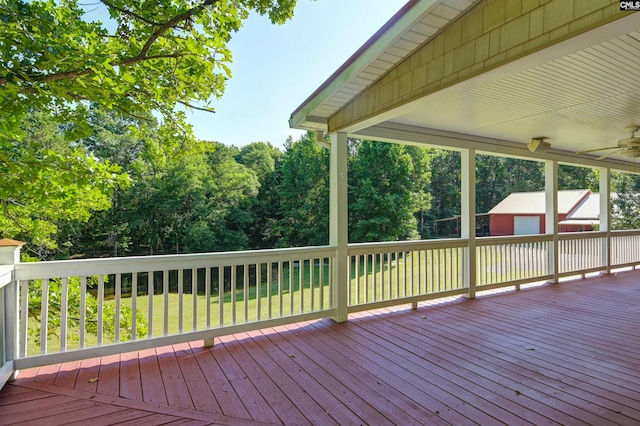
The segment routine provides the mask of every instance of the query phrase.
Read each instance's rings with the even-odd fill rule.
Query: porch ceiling
[[[613,152],[611,150],[579,155],[573,154],[578,151],[615,146],[618,140],[629,136],[624,127],[640,124],[640,13],[631,13],[624,17],[578,36],[564,41],[413,101],[371,117],[342,129],[328,129],[347,132],[350,136],[395,141],[403,140],[434,145],[445,145],[456,148],[473,147],[480,151],[544,158],[552,158],[576,164],[609,166],[634,171],[639,160],[618,154],[597,162],[593,161],[596,157]],[[546,137],[552,148],[547,154],[530,154],[526,147],[530,138]],[[317,110],[317,122],[327,123],[333,113]],[[468,141],[449,144],[447,138]]]
[[[416,126],[526,144],[532,138],[544,136],[555,150],[574,152],[617,145],[618,140],[630,136],[624,129],[630,125],[640,125],[640,31],[634,30],[615,37],[609,37],[611,32],[631,24],[640,29],[640,14],[628,16],[628,23],[615,22],[604,28],[496,69],[483,75],[423,98],[418,102],[396,110],[396,114],[379,121],[399,125]],[[634,160],[619,154],[610,158],[633,162]],[[601,151],[590,156],[594,158],[612,151]]]

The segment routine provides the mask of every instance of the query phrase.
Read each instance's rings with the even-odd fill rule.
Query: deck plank
[[[326,396],[313,392],[317,400],[310,396],[307,389],[318,389],[317,381],[309,382],[304,386],[304,379],[308,380],[311,376],[300,374],[302,369],[292,368],[290,357],[281,354],[279,361],[286,361],[281,365],[269,356],[269,351],[260,343],[266,343],[266,339],[261,339],[262,334],[255,331],[236,335],[242,339],[248,355],[252,357],[253,362],[261,366],[264,372],[273,382],[289,399],[291,403],[295,404],[309,422],[317,425],[346,424],[346,419],[341,422],[337,419],[333,419],[323,408],[319,402]]]
[[[455,365],[442,358],[425,357],[426,352],[413,350],[411,346],[404,342],[397,345],[387,345],[385,339],[366,330],[354,330],[358,327],[337,327],[342,334],[330,333],[338,343],[351,349],[345,355],[357,356],[359,352],[367,351],[369,364],[368,369],[376,372],[376,376],[393,388],[395,392],[421,403],[423,411],[436,412],[449,422],[456,423],[478,418],[477,414],[465,407],[471,400],[476,409],[484,408],[484,415],[495,416],[512,424],[522,424],[529,423],[539,425],[552,423],[549,419],[537,415],[526,408],[513,403],[510,399],[512,391],[491,392],[493,383],[483,383],[481,377],[453,374],[449,368]],[[410,371],[396,363],[396,359],[403,359],[413,366]],[[326,324],[318,323],[313,325],[320,329],[327,328]],[[451,417],[451,413],[457,416],[464,412],[468,418]],[[457,402],[452,396],[461,400]],[[448,405],[451,400],[454,405]],[[478,400],[483,397],[486,401]]]
[[[214,355],[214,349],[206,348],[202,347],[202,341],[192,342],[190,346],[199,365],[220,409],[224,415],[246,419],[252,418],[239,396],[224,374]]]
[[[70,421],[60,423],[60,425],[75,425],[79,426],[86,425],[88,420],[91,426],[108,426],[115,425],[120,423],[133,424],[137,425],[141,421],[148,417],[152,416],[153,414],[145,411],[130,409],[124,409],[121,407],[105,405],[95,408],[93,412],[87,414],[91,417],[84,418],[80,421],[68,422]],[[75,419],[82,416],[82,413],[78,412],[73,413]],[[175,417],[164,416],[168,422],[169,421],[175,419]],[[99,412],[104,413],[103,415],[95,416]]]
[[[80,365],[80,360],[72,362],[61,364],[57,374],[53,383],[54,385],[58,386],[71,388],[74,387],[78,373]]]
[[[308,395],[330,416],[339,424],[358,424],[363,420],[350,410],[343,402],[338,391],[333,389],[326,388],[322,383],[305,368],[300,368],[300,364],[296,363],[297,369],[291,367],[292,362],[291,358],[285,349],[288,342],[281,336],[274,331],[268,329],[264,330],[252,332],[252,338],[281,369],[288,372],[294,384],[302,389],[300,392]]]
[[[482,362],[484,354],[478,356],[456,348],[447,351],[441,348],[444,346],[434,339],[422,333],[416,333],[417,337],[413,341],[411,336],[403,336],[402,332],[406,334],[407,328],[393,329],[393,336],[402,336],[402,343],[388,345],[388,352],[379,347],[373,349],[384,354],[388,357],[406,357],[407,361],[415,365],[422,366],[428,370],[423,374],[428,374],[435,368],[439,370],[440,368],[449,369],[472,384],[480,385],[485,388],[484,395],[490,399],[501,397],[500,402],[514,413],[535,424],[543,424],[552,421],[562,424],[568,424],[577,420],[568,416],[561,410],[554,410],[548,406],[543,405],[533,399],[513,398],[522,387],[520,381],[494,374],[496,366],[476,367]],[[350,330],[359,333],[371,333],[376,336],[378,341],[384,341],[391,338],[388,330],[362,326],[362,330],[352,326]],[[529,408],[523,411],[519,404],[524,404],[524,408]],[[414,328],[409,328],[412,332],[419,331]],[[505,398],[511,402],[506,403]],[[544,417],[539,414],[543,413]]]
[[[181,371],[174,351],[172,347],[167,347],[155,348],[167,398],[168,405],[183,408],[190,409],[194,408],[184,377]]]
[[[15,386],[6,386],[2,391],[0,395],[0,406],[21,405],[25,402],[43,398],[50,396],[44,393],[32,391],[28,389]]]
[[[18,386],[44,393],[48,396],[53,396],[72,399],[89,401],[98,404],[114,405],[123,409],[131,409],[138,410],[153,414],[164,414],[182,420],[191,420],[204,421],[209,424],[213,423],[221,425],[238,426],[253,426],[261,423],[245,419],[239,419],[227,416],[205,413],[164,405],[99,394],[96,393],[58,387],[33,381],[29,382],[27,381]],[[4,414],[1,409],[0,414]]]
[[[20,407],[16,406],[3,407],[2,413],[3,421],[5,425],[23,424],[48,421],[49,418],[63,413],[68,419],[73,416],[73,412],[86,408],[93,408],[100,404],[91,401],[74,399],[69,397],[59,395],[31,401],[21,405]]]
[[[359,382],[350,380],[344,376],[338,376],[334,371],[335,365],[321,353],[317,353],[301,339],[297,338],[285,327],[278,327],[273,329],[278,333],[265,335],[275,344],[291,357],[300,368],[306,370],[322,386],[340,396],[341,402],[363,421],[381,425],[394,424],[374,407],[386,403],[386,400],[378,395],[368,401],[361,396],[362,386],[358,386]]]
[[[74,388],[79,390],[91,392],[96,392],[97,388],[97,378],[99,381],[100,362],[100,358],[91,358],[93,359],[82,360],[80,366],[75,383]]]
[[[629,357],[629,353],[633,353],[636,349],[630,348],[626,353],[626,360],[622,360],[613,356],[607,357],[606,348],[611,346],[610,341],[599,345],[595,338],[590,339],[588,345],[584,345],[580,342],[574,343],[575,333],[566,333],[564,338],[556,332],[556,328],[551,325],[545,327],[549,332],[541,334],[534,328],[529,333],[530,337],[536,339],[536,350],[551,354],[557,354],[558,358],[562,360],[561,368],[568,368],[577,373],[599,379],[599,385],[610,390],[622,390],[627,394],[636,398],[640,395],[636,390],[639,388],[636,375],[638,358]],[[503,323],[503,331],[510,332],[513,327]],[[538,358],[537,354],[531,353],[531,357]],[[625,344],[622,340],[618,346],[622,346]],[[495,320],[488,316],[487,321]],[[579,359],[572,359],[577,354]],[[619,325],[613,325],[615,329]],[[609,362],[603,363],[606,359]]]
[[[222,411],[205,377],[205,373],[202,370],[195,357],[196,355],[192,350],[188,343],[178,345],[174,345],[173,348],[176,353],[177,360],[186,383],[193,406],[197,411],[221,414]]]
[[[100,366],[97,384],[97,393],[113,396],[119,396],[120,392],[120,354],[115,355],[105,356],[100,359]]]
[[[414,424],[424,420],[432,422],[440,422],[439,415],[425,408],[423,399],[428,395],[423,394],[413,399],[399,392],[389,392],[391,385],[401,386],[407,378],[402,368],[403,375],[388,374],[370,361],[374,353],[368,353],[364,356],[356,351],[351,351],[343,345],[338,344],[334,345],[326,336],[323,330],[312,327],[298,327],[291,329],[295,336],[299,338],[299,344],[308,344],[316,351],[325,355],[319,360],[328,366],[327,372],[342,380],[351,382],[350,386],[370,404],[391,422],[399,422],[403,424]],[[449,395],[448,401],[455,405],[456,395]],[[481,412],[476,412],[477,420],[483,422],[483,416]],[[431,388],[429,393],[433,393],[437,389]],[[410,387],[405,383],[405,390]],[[486,415],[485,422],[490,418]],[[440,405],[441,410],[446,408]]]
[[[590,359],[587,354],[580,354],[567,349],[563,340],[538,339],[530,340],[526,343],[520,337],[513,345],[508,345],[501,336],[505,334],[497,331],[486,331],[486,339],[493,338],[496,343],[513,350],[514,354],[525,361],[537,363],[545,363],[545,371],[561,368],[563,372],[562,377],[574,377],[578,375],[582,380],[573,387],[566,388],[566,380],[559,378],[562,382],[562,386],[557,386],[563,393],[575,396],[596,405],[603,405],[609,407],[605,413],[597,409],[604,417],[616,417],[616,412],[626,407],[618,404],[621,396],[613,394],[619,390],[623,390],[628,387],[627,393],[632,392],[634,384],[627,381],[636,377],[635,369],[629,369],[625,372],[617,369],[602,372],[606,367]],[[527,351],[526,355],[520,354],[527,345],[531,346],[532,351]],[[499,330],[499,321],[497,321],[493,330]],[[632,400],[634,407],[638,406],[637,402]],[[635,416],[640,414],[636,409],[631,409],[636,411]],[[529,335],[533,335],[535,331],[531,330]],[[612,416],[607,412],[613,410]],[[611,377],[615,378],[613,383]]]
[[[492,398],[499,396],[509,399],[515,395],[521,390],[522,385],[519,380],[508,375],[502,376],[496,373],[498,366],[494,364],[484,363],[487,354],[469,351],[462,345],[447,345],[447,341],[438,341],[436,331],[431,330],[424,332],[420,329],[407,324],[403,326],[393,327],[393,320],[391,317],[387,328],[367,327],[365,331],[355,328],[353,329],[359,333],[367,332],[374,333],[381,340],[389,338],[391,332],[397,336],[402,336],[402,347],[410,351],[412,355],[401,354],[414,362],[419,363],[419,360],[413,360],[416,356],[445,369],[450,369],[458,375],[485,388],[486,396]],[[545,423],[544,419],[539,417],[538,413],[543,413],[547,418],[560,423],[569,423],[575,420],[560,410],[555,411],[548,406],[542,405],[533,400],[522,398],[516,398],[512,403],[521,404],[535,413],[522,412],[520,407],[505,403],[505,407],[520,413],[534,423]],[[407,328],[415,332],[417,336],[407,335]],[[396,349],[391,353],[397,353]]]
[[[155,349],[149,349],[138,352],[143,398],[144,401],[154,403],[167,405],[168,404],[164,385]]]
[[[119,395],[125,398],[137,400],[143,400],[142,384],[138,359],[138,352],[122,353],[121,355],[120,362],[120,386]]]
[[[57,375],[58,371],[60,367],[60,364],[56,364],[54,365],[49,365],[38,368],[36,375],[34,376],[34,380],[38,382],[49,384],[53,384]]]
[[[90,405],[85,408],[80,409],[70,412],[57,412],[46,417],[47,424],[53,426],[59,426],[87,424],[89,423],[93,426],[97,426],[101,423],[109,422],[114,425],[113,416],[122,411],[122,408],[116,406],[104,404],[97,404],[93,405]],[[142,415],[149,415],[143,412]]]
[[[213,352],[213,353],[227,379],[236,392],[254,420],[270,423],[279,424],[279,419],[256,387],[251,378],[244,373],[229,351],[229,346],[233,346],[234,339],[229,336],[223,336]]]
[[[265,401],[274,412],[279,419],[278,423],[289,425],[299,425],[312,424],[300,411],[296,406],[280,388],[275,384],[264,370],[262,363],[258,363],[248,354],[249,348],[245,348],[245,340],[249,338],[244,334],[237,336],[233,336],[234,340],[223,343],[231,355],[236,360],[246,376],[251,378],[258,391],[264,397]]]

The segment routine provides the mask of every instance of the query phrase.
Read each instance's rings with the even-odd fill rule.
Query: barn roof
[[[545,192],[519,192],[513,193],[508,196],[497,205],[489,211],[489,214],[545,214]],[[558,214],[567,214],[572,210],[591,193],[588,189],[582,189],[580,190],[568,190],[558,191]]]
[[[595,219],[599,219],[600,211],[600,195],[597,193],[591,193],[572,209],[567,216],[567,219],[576,220]]]

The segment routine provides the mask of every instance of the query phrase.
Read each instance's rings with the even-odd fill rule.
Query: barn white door
[[[525,235],[540,234],[540,217],[536,216],[514,216],[514,235]]]

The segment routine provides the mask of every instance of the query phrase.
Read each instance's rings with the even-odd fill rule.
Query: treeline
[[[71,221],[58,223],[56,257],[89,257],[203,252],[316,245],[328,244],[329,224],[329,151],[318,146],[312,133],[305,134],[297,141],[289,139],[281,150],[266,142],[255,142],[239,148],[215,142],[167,140],[147,123],[144,135],[135,126],[96,109],[92,135],[81,142],[89,152],[100,159],[120,166],[130,179],[129,184],[115,188],[109,210],[95,211],[87,222]],[[351,140],[349,149],[351,241],[385,241],[420,237],[417,218],[430,210],[429,179],[429,153],[427,149],[355,140]]]
[[[45,152],[85,154],[94,159],[103,179],[108,170],[113,186],[101,189],[98,182],[87,181],[91,188],[79,196],[70,193],[71,184],[56,175],[33,177],[36,181],[48,180],[42,200],[56,198],[50,205],[39,205],[17,218],[4,217],[5,235],[30,241],[30,250],[41,259],[187,253],[317,245],[328,244],[329,212],[329,151],[319,146],[311,132],[296,140],[288,139],[282,150],[266,142],[255,142],[239,148],[215,142],[190,140],[168,132],[152,119],[123,118],[94,107],[90,113],[91,134],[70,144],[58,127],[50,123],[44,114],[32,113],[24,126],[26,143]],[[350,242],[389,241],[446,236],[436,234],[436,220],[460,214],[460,156],[459,152],[353,139],[348,141],[349,237]],[[488,155],[477,155],[477,212],[485,213],[513,191],[544,191],[544,167],[542,163]],[[637,203],[633,194],[640,192],[639,180],[628,174],[614,175],[614,188],[626,193],[617,200],[624,227],[637,227]],[[560,166],[559,189],[589,189],[598,193],[598,175],[595,169]],[[7,234],[13,223],[15,232]]]

